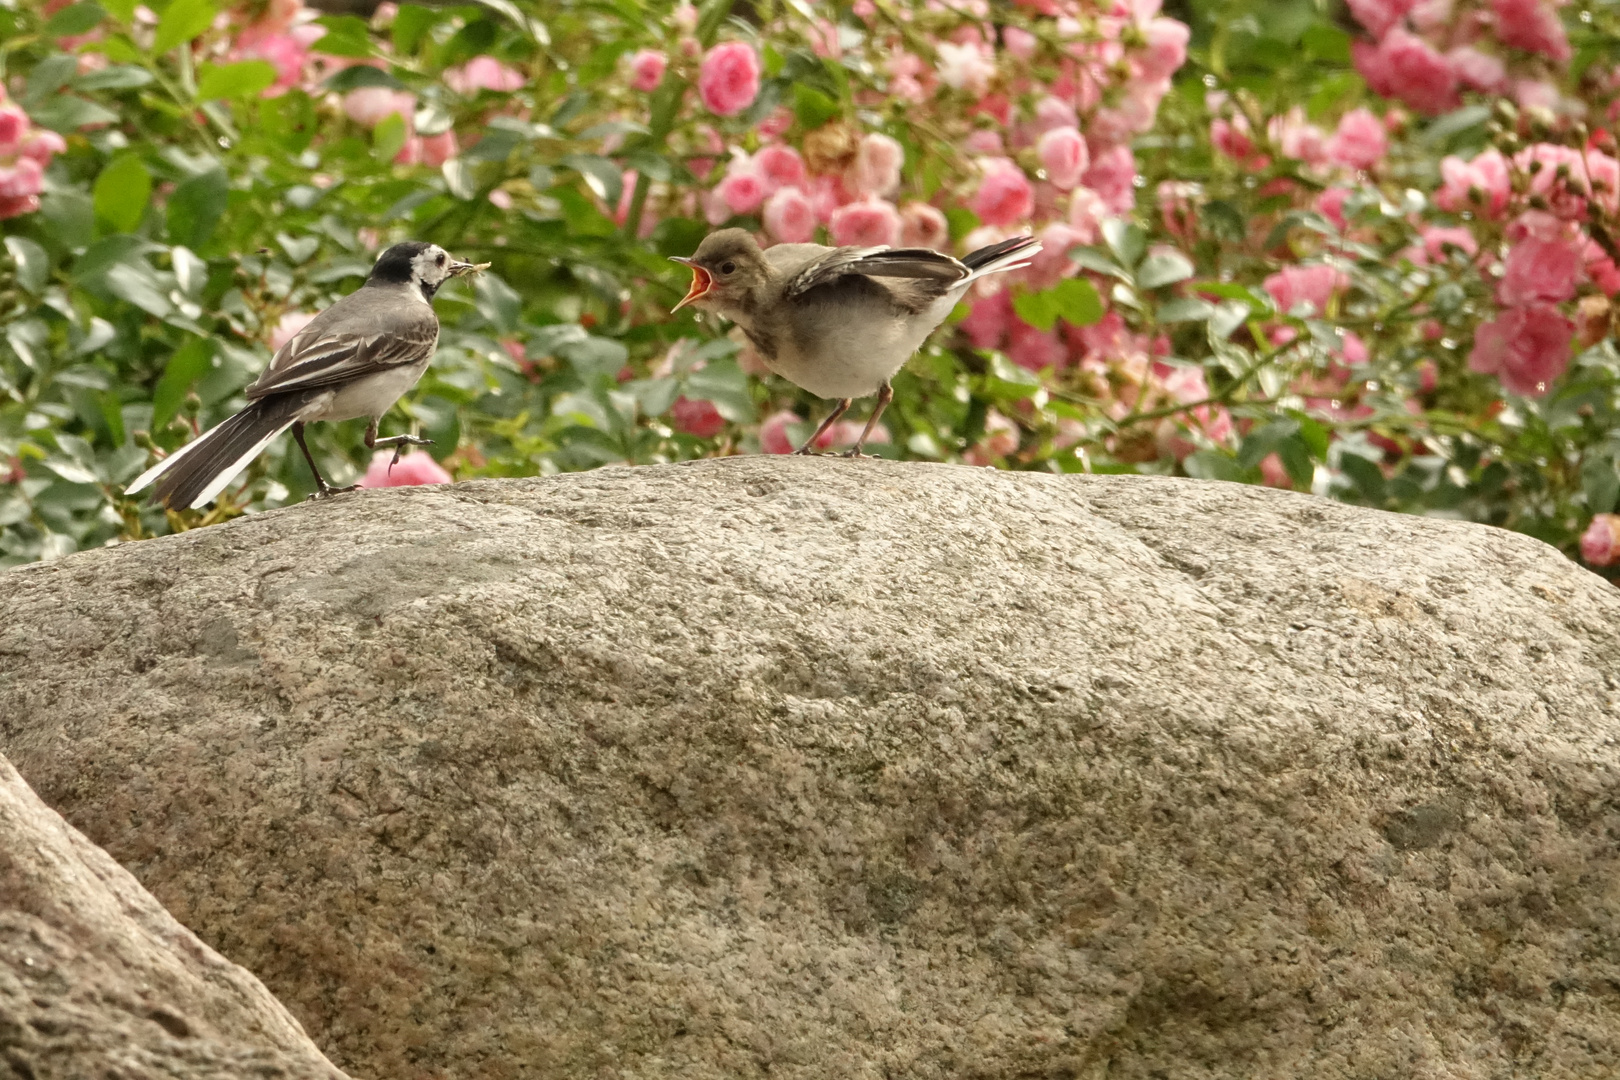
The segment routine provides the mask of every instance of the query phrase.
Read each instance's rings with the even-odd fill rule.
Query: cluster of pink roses
[[[1453,0],[1348,0],[1352,13],[1373,37],[1352,44],[1354,63],[1371,88],[1384,96],[1394,98],[1424,114],[1435,115],[1458,107],[1462,91],[1471,90],[1496,95],[1512,93],[1522,104],[1547,104],[1549,92],[1554,100],[1558,92],[1548,83],[1535,77],[1535,55],[1561,64],[1571,58],[1571,47],[1552,0],[1496,0],[1460,11]]]
[[[39,208],[39,195],[43,189],[44,171],[54,155],[66,150],[66,142],[56,132],[34,126],[24,109],[8,100],[4,88],[0,86],[0,220],[34,212]]]

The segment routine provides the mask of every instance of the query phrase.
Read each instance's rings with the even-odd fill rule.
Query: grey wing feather
[[[967,276],[970,270],[955,258],[927,249],[893,249],[886,247],[837,248],[803,268],[785,284],[783,296],[790,299],[849,275],[883,278],[895,278],[944,283],[955,282]]]
[[[391,297],[362,296],[364,290],[334,304],[279,350],[263,373],[244,390],[251,401],[270,394],[328,386],[393,367],[419,363],[429,357],[437,344],[439,324],[431,308],[425,304],[401,303]]]

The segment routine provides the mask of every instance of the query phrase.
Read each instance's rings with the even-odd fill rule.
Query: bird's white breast
[[[380,418],[406,392],[418,381],[428,365],[428,358],[417,364],[394,367],[361,377],[337,387],[311,402],[299,417],[301,421],[339,421],[362,417]]]
[[[902,318],[890,317],[886,311],[879,317],[862,317],[862,312],[850,312],[845,319],[816,318],[812,333],[793,335],[810,346],[800,351],[788,339],[779,344],[775,359],[766,361],[774,371],[808,391],[824,398],[862,397],[873,394],[902,367],[953,309],[956,299],[954,291],[917,315]]]

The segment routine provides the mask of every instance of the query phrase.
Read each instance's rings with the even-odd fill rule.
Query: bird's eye
[[[723,275],[731,275],[736,269],[735,263],[728,261],[721,265],[720,270]]]
[[[442,253],[437,256],[437,263],[442,266],[445,262],[446,256]]]

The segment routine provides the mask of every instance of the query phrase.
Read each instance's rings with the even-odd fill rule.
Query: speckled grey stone
[[[296,1022],[254,976],[221,957],[173,919],[131,875],[44,805],[5,759],[0,756],[0,1075],[12,1080],[339,1080],[346,1078],[314,1048]]]
[[[1254,1078],[1589,1078],[1620,1073],[1620,593],[1535,540],[1471,524],[1393,516],[1260,488],[1148,478],[1065,477],[836,459],[752,458],[358,494],[0,575],[0,745],[40,792],[217,949],[260,974],[340,1065],[365,1078]]]

